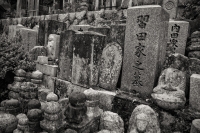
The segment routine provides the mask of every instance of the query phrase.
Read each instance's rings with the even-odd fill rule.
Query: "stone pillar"
[[[168,36],[168,43],[169,45],[167,47],[167,51],[171,51],[172,53],[176,52],[174,53],[179,53],[185,55],[185,51],[187,40],[189,28],[189,22],[183,21],[175,21],[171,20],[169,21]]]
[[[189,103],[190,107],[198,111],[200,111],[200,75],[198,74],[193,74],[190,79],[190,90]]]
[[[92,31],[88,32],[77,33],[76,36],[73,48],[73,58],[72,77],[72,83],[75,84],[85,87],[94,86],[96,86],[98,82],[99,67],[101,56],[104,46],[105,40],[105,36],[101,34],[94,32],[90,32]]]
[[[149,5],[151,6],[139,6],[133,7],[128,9],[127,16],[127,23],[125,39],[124,56],[122,72],[122,80],[121,89],[122,91],[133,92],[135,91],[145,95],[150,95],[157,80],[161,70],[163,64],[165,59],[167,40],[169,14],[164,11],[162,7],[158,5],[153,5],[155,6]]]

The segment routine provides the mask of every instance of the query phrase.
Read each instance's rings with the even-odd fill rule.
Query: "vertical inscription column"
[[[157,79],[161,68],[165,57],[164,55],[166,50],[167,40],[167,34],[168,24],[165,22],[169,21],[169,15],[165,12],[161,6],[157,5],[153,6],[140,6],[132,7],[128,9],[127,24],[125,36],[124,56],[122,72],[122,78],[121,89],[122,91],[133,92],[135,91],[146,95],[150,95],[153,89],[155,82]]]
[[[175,21],[171,20],[172,21],[169,21],[168,38],[168,45],[167,50],[173,53],[179,53],[184,55],[185,53],[186,44],[188,35],[189,26],[189,22],[183,21]]]

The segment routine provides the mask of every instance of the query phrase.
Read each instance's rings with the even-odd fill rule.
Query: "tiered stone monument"
[[[196,31],[192,33],[191,38],[191,45],[187,47],[188,55],[188,57],[193,58],[195,58],[200,59],[200,31]]]
[[[129,8],[127,13],[128,17],[127,17],[125,42],[122,75],[121,90],[128,92],[133,92],[135,91],[141,93],[143,96],[151,94],[154,86],[161,71],[165,58],[166,51],[168,27],[169,15],[170,14],[166,13],[162,7],[158,5],[152,5],[150,6],[138,6]]]
[[[12,99],[19,99],[19,91],[21,84],[25,81],[26,77],[26,72],[24,70],[20,69],[15,72],[16,77],[14,79],[14,83],[13,84],[9,84],[8,87],[9,91],[10,90],[9,94],[9,98]]]
[[[85,104],[86,100],[86,95],[84,93],[78,92],[72,92],[70,96],[69,97],[69,103],[67,107],[65,112],[66,122],[64,127],[66,128],[64,129],[71,129],[77,131],[79,133],[83,133],[96,132],[98,130],[99,120],[97,119],[98,117],[91,116],[93,117],[91,117],[87,116],[87,108]]]
[[[40,127],[40,121],[44,118],[42,117],[43,113],[40,109],[32,109],[28,111],[27,116],[28,118],[29,132],[38,132],[42,131]]]
[[[28,126],[28,117],[24,114],[19,114],[18,116],[17,114],[18,121],[17,130],[15,132],[19,131],[17,132],[19,133],[20,131],[23,132],[28,131],[29,127]]]
[[[31,82],[38,85],[38,86],[42,83],[43,75],[40,71],[37,70],[37,71],[32,72],[31,77]]]
[[[42,129],[48,132],[53,133],[57,133],[61,132],[62,128],[63,128],[62,111],[60,106],[58,102],[58,97],[53,93],[51,93],[47,95],[47,106],[44,110],[44,120],[40,122],[40,125]]]
[[[5,103],[5,112],[15,115],[16,115],[21,112],[21,109],[19,105],[20,105],[18,100],[14,99],[9,99],[11,100],[7,100]]]

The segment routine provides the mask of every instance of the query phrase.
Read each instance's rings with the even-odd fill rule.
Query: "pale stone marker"
[[[173,52],[178,53],[185,55],[185,50],[187,41],[189,26],[189,22],[183,21],[175,21],[171,20],[169,21],[168,38],[168,42],[170,45],[171,48],[172,46]]]
[[[8,38],[9,40],[14,38],[15,37],[17,32],[20,28],[24,28],[24,26],[23,26],[19,24],[20,25],[9,25],[9,29]]]
[[[192,74],[192,76],[190,78],[190,90],[189,103],[190,107],[198,111],[200,111],[200,75],[198,74]]]
[[[168,27],[169,15],[161,6],[157,5],[147,5],[145,6],[138,6],[129,8],[128,11],[127,23],[125,39],[124,56],[123,61],[121,89],[122,91],[133,92],[135,91],[145,95],[150,95],[157,80],[161,70],[163,64],[165,59],[167,41]]]
[[[59,50],[60,40],[60,35],[52,34],[50,34],[48,39],[47,50],[47,54],[48,58],[49,58],[53,60],[57,59],[59,54]]]
[[[37,46],[38,38],[38,31],[26,28],[22,28],[18,30],[20,30],[20,32],[22,39],[22,44],[23,44],[26,51],[29,51],[36,46]]]
[[[72,76],[72,83],[78,85],[85,87],[96,86],[98,82],[99,72],[99,68],[101,57],[102,52],[104,47],[105,40],[105,36],[99,33],[94,32],[90,31],[86,31],[88,32],[77,33],[76,36],[73,47],[73,57]]]
[[[170,18],[172,19],[174,19],[178,16],[177,15],[178,1],[179,0],[163,0],[163,8],[170,14]]]
[[[104,48],[101,59],[100,75],[99,80],[99,86],[105,89],[110,90],[115,90],[116,88],[116,87],[120,72],[122,63],[122,49],[120,45],[116,43],[110,43]]]

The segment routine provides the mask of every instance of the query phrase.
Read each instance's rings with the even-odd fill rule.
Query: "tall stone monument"
[[[168,27],[169,15],[161,6],[157,5],[153,5],[149,6],[148,5],[144,6],[138,6],[129,8],[127,12],[128,17],[127,18],[127,23],[125,39],[124,56],[122,72],[122,79],[121,90],[128,92],[134,92],[135,91],[145,95],[150,95],[157,80],[162,67],[163,63],[165,59],[167,40]]]
[[[174,53],[175,51],[175,53],[179,53],[184,55],[185,54],[185,50],[187,41],[189,26],[189,22],[183,21],[177,21],[171,20],[169,21],[168,38],[168,42],[169,46],[166,48],[168,49]]]

